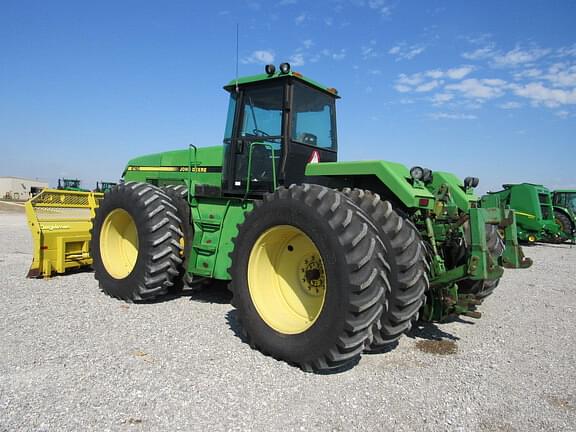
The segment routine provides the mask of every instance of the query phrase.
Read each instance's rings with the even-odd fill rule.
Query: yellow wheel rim
[[[528,239],[530,243],[531,241],[532,243],[536,241],[536,237],[533,235],[529,235]]]
[[[324,303],[326,291],[326,274],[323,262],[318,249],[309,237],[297,228],[287,225],[281,225],[269,229],[262,234],[255,243],[251,251],[248,264],[248,282],[250,295],[260,317],[273,329],[284,334],[299,334],[310,328],[320,316]]]
[[[100,234],[100,248],[103,264],[109,274],[116,279],[122,279],[127,277],[132,271],[136,263],[138,255],[138,234],[135,222],[130,214],[126,211],[122,209],[114,209],[105,219]]]

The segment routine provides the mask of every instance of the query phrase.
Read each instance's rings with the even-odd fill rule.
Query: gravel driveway
[[[355,368],[336,375],[311,375],[254,351],[239,338],[235,312],[229,304],[230,296],[223,286],[153,304],[129,305],[102,295],[90,271],[44,280],[31,280],[24,278],[32,259],[31,242],[23,213],[0,211],[0,431],[85,431],[290,430],[497,431],[576,431],[576,247],[549,245],[524,248],[536,263],[531,269],[507,271],[497,291],[480,307],[484,317],[443,324],[425,324],[388,353],[364,356]]]

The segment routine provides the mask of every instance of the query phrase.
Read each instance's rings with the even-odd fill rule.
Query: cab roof
[[[285,79],[289,77],[296,80],[303,82],[336,98],[340,98],[336,89],[327,87],[313,80],[308,78],[297,72],[291,71],[285,74],[279,71],[272,74],[267,74],[265,73],[256,75],[241,77],[231,80],[228,84],[224,86],[224,89],[230,92],[235,89],[236,85],[241,86],[249,84],[268,81]]]

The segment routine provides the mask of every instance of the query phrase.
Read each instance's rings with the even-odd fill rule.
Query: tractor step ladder
[[[203,215],[201,205],[192,204],[196,218],[194,219],[195,229],[194,239],[192,244],[193,252],[192,256],[195,268],[194,272],[200,276],[209,277],[213,277],[214,268],[224,221],[226,215],[226,211],[221,215],[209,210]]]
[[[54,273],[62,274],[70,270],[91,266],[90,246],[92,222],[96,208],[103,197],[103,193],[69,191],[53,189],[45,189],[26,203],[26,213],[33,240],[33,261],[27,276],[31,278],[43,277],[48,278]]]

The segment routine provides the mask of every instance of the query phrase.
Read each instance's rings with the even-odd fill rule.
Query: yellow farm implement
[[[29,227],[32,233],[34,253],[33,261],[27,276],[31,278],[42,277],[48,278],[54,273],[64,273],[69,270],[77,269],[92,265],[92,259],[90,255],[90,232],[95,210],[103,197],[103,193],[69,191],[52,189],[45,189],[26,203],[26,211]]]

